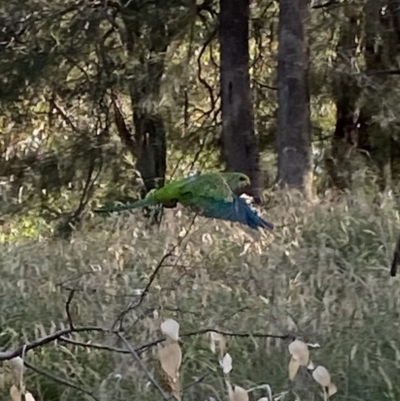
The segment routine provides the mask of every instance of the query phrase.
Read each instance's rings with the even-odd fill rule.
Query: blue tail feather
[[[201,214],[205,217],[220,219],[245,224],[254,229],[261,228],[270,230],[274,229],[274,225],[271,223],[263,219],[249,206],[245,200],[237,196],[232,202],[217,201],[207,202],[207,205],[203,205]]]

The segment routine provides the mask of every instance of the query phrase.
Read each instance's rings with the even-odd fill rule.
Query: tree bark
[[[352,166],[350,154],[357,146],[358,101],[361,91],[353,70],[354,59],[357,55],[358,46],[360,34],[359,13],[358,8],[349,3],[344,10],[346,18],[341,25],[337,49],[336,63],[338,70],[335,74],[333,90],[333,94],[336,106],[336,124],[331,143],[332,147],[330,156],[326,160],[326,164],[329,176],[331,180],[330,184],[341,190],[348,188],[351,184],[352,176]]]
[[[309,53],[306,25],[309,17],[309,10],[308,0],[280,0],[279,23],[278,77],[278,131],[277,140],[278,162],[278,182],[281,187],[287,187],[301,190],[307,199],[312,197],[312,168],[310,126],[310,99],[308,83]]]
[[[131,78],[128,84],[133,113],[134,136],[130,139],[132,153],[136,156],[136,166],[142,178],[144,185],[143,196],[152,189],[163,186],[165,182],[166,164],[166,133],[163,118],[155,106],[159,101],[161,81],[165,66],[165,54],[171,41],[171,37],[167,35],[163,20],[155,21],[147,33],[148,49],[147,55],[142,55],[142,50],[135,47],[136,42],[140,36],[140,23],[134,18],[137,11],[135,3],[126,8],[124,16],[125,28],[124,40],[128,54],[132,60],[138,59],[140,62],[128,72]]]
[[[392,134],[390,125],[385,127],[375,120],[374,116],[378,115],[382,109],[382,100],[376,97],[376,93],[384,93],[385,90],[390,91],[386,75],[378,74],[374,74],[378,71],[382,71],[390,68],[390,55],[388,37],[386,34],[389,30],[386,26],[388,15],[382,15],[381,12],[385,4],[384,0],[367,0],[364,8],[365,22],[364,55],[366,67],[366,74],[369,75],[369,86],[365,88],[364,103],[360,113],[358,136],[358,148],[365,151],[369,154],[371,160],[378,167],[379,173],[379,186],[382,191],[390,188],[391,184],[391,138]]]
[[[251,180],[251,187],[244,190],[253,197],[256,201],[260,202],[261,178],[257,141],[255,137],[249,73],[249,10],[250,0],[220,0],[219,40],[220,44],[220,74],[222,117],[222,152],[228,171],[237,171],[247,174]]]

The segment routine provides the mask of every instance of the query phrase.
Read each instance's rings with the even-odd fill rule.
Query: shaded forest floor
[[[106,218],[96,217],[70,241],[42,240],[0,245],[1,281],[1,349],[13,348],[67,325],[66,302],[72,288],[75,292],[69,309],[75,326],[92,325],[110,327],[129,305],[139,304],[127,313],[124,319],[125,336],[134,347],[142,347],[141,355],[149,371],[153,372],[156,347],[150,343],[161,337],[159,327],[162,320],[172,318],[179,321],[183,354],[181,377],[186,400],[227,399],[224,377],[215,354],[210,351],[210,334],[197,332],[210,328],[238,334],[256,334],[261,336],[228,336],[228,349],[233,359],[232,382],[247,389],[262,384],[270,384],[275,395],[294,389],[301,399],[319,400],[321,391],[307,376],[301,375],[291,384],[288,379],[288,340],[268,338],[267,334],[300,336],[307,342],[321,344],[310,352],[313,364],[322,364],[330,371],[338,388],[337,400],[398,400],[400,396],[398,377],[400,354],[399,329],[400,287],[397,279],[390,278],[388,270],[400,224],[394,203],[386,199],[373,202],[359,194],[336,202],[325,202],[311,206],[295,204],[287,200],[264,215],[278,226],[273,233],[259,234],[228,223],[196,218],[168,210],[160,228],[147,226],[139,212]],[[27,353],[27,360],[38,367],[93,391],[99,400],[124,400],[133,399],[156,400],[161,399],[130,355],[57,341]],[[87,400],[88,396],[28,370],[27,387],[40,401]],[[113,334],[79,333],[68,338],[79,342],[100,344],[119,349],[124,347]],[[10,385],[7,370],[3,371],[1,387],[6,400]],[[158,266],[158,275],[140,302],[140,293]],[[295,400],[293,393],[280,399]],[[266,394],[257,390],[254,400]]]

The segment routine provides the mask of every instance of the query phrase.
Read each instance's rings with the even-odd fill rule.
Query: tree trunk
[[[333,95],[335,100],[336,108],[336,124],[332,139],[332,147],[330,156],[326,159],[326,164],[331,181],[331,185],[343,190],[351,185],[352,171],[351,155],[357,144],[358,102],[360,94],[360,89],[353,69],[354,59],[357,55],[360,32],[359,15],[358,8],[351,4],[348,4],[344,11],[346,18],[341,25],[339,39],[337,49],[336,64],[339,72],[335,73]]]
[[[249,8],[250,0],[220,0],[219,40],[220,44],[220,74],[222,117],[222,152],[228,171],[237,171],[247,174],[251,180],[251,188],[245,188],[246,192],[253,196],[256,201],[260,203],[261,179],[257,142],[254,130],[253,114],[250,87],[249,70]]]
[[[392,19],[392,26],[394,30],[396,38],[396,53],[400,52],[399,51],[400,43],[400,0],[388,0],[388,6]]]
[[[374,116],[379,115],[382,109],[382,100],[376,97],[376,93],[390,92],[390,84],[387,80],[387,76],[383,74],[376,74],[377,71],[382,71],[390,68],[390,55],[388,37],[386,34],[388,30],[386,26],[388,15],[382,15],[381,11],[385,4],[384,0],[368,0],[364,6],[365,22],[364,55],[366,66],[366,73],[369,77],[369,86],[365,89],[364,104],[360,112],[358,136],[358,147],[362,150],[368,151],[371,160],[378,167],[379,173],[379,186],[382,191],[390,188],[391,184],[391,130],[389,125],[385,127],[375,120]]]
[[[139,23],[135,18],[136,8],[134,4],[126,8],[124,17],[125,29],[124,39],[128,54],[132,60],[139,59],[140,63],[138,63],[128,72],[131,77],[129,83],[129,89],[133,113],[134,136],[127,142],[131,144],[130,148],[136,159],[136,166],[142,178],[144,185],[143,196],[152,189],[163,186],[165,181],[166,165],[166,134],[163,119],[156,106],[159,102],[161,81],[165,66],[164,57],[170,43],[171,39],[167,34],[162,20],[155,22],[153,27],[147,32],[148,49],[147,54],[143,54],[141,49],[136,48],[135,44],[140,36]]]
[[[309,7],[308,0],[280,0],[279,23],[278,77],[278,133],[277,140],[278,162],[278,181],[281,187],[295,188],[301,190],[307,199],[312,197],[312,168],[310,126],[310,98],[308,84],[309,54],[306,26],[309,15]]]

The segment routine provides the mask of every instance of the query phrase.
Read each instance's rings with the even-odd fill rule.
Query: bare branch
[[[260,333],[244,332],[240,333],[236,332],[232,332],[221,330],[209,328],[205,328],[200,330],[186,333],[179,335],[182,337],[190,337],[198,335],[212,332],[229,337],[248,338],[272,338],[284,340],[289,339],[294,339],[295,337],[291,335],[287,334],[282,335],[265,333]]]
[[[24,361],[24,365],[28,368],[43,376],[44,376],[58,383],[68,387],[72,388],[81,392],[89,396],[96,401],[101,401],[96,397],[94,396],[92,392],[89,391],[84,389],[79,386],[64,379],[58,377],[53,374],[39,368],[38,368],[30,363]]]
[[[218,26],[211,31],[211,32],[202,47],[197,58],[198,74],[198,78],[200,82],[207,90],[209,94],[211,104],[210,109],[206,114],[209,115],[215,110],[216,102],[214,95],[214,92],[212,87],[206,80],[202,75],[202,58],[208,46],[212,41],[216,35],[216,34],[218,30]]]
[[[132,347],[126,339],[119,333],[117,333],[118,337],[123,341],[127,348],[128,349],[135,360],[139,365],[149,380],[157,389],[165,400],[169,400],[169,397],[155,380],[151,373],[148,370],[140,358],[136,351]]]
[[[315,5],[313,1],[311,4],[311,8],[313,9],[317,9],[326,8],[332,5],[336,5],[338,4],[336,0],[329,0],[324,3],[316,4]]]
[[[102,327],[94,326],[84,326],[82,327],[76,327],[72,329],[70,328],[57,331],[54,333],[44,337],[35,340],[27,344],[20,346],[14,350],[0,352],[0,361],[9,360],[18,356],[22,356],[22,353],[48,344],[57,340],[62,337],[73,333],[84,332],[94,332],[113,333],[113,331]]]
[[[171,256],[172,256],[174,251],[178,245],[175,245],[172,249],[165,254],[163,256],[158,263],[151,276],[145,288],[141,294],[139,299],[136,303],[130,302],[128,306],[121,312],[112,326],[113,330],[119,322],[120,330],[122,329],[123,320],[127,314],[132,310],[138,307],[143,301],[150,289],[150,288],[154,281],[159,271],[163,266],[164,262]]]
[[[65,337],[62,337],[58,340],[72,345],[79,346],[85,348],[90,348],[94,349],[107,351],[124,354],[130,354],[130,351],[125,349],[112,347],[110,346],[98,344],[88,343],[86,343],[70,339]]]
[[[390,275],[391,277],[395,277],[397,273],[397,268],[400,261],[400,236],[397,241],[394,253],[390,271]]]
[[[119,322],[119,328],[117,331],[121,331],[122,329],[123,321],[126,315],[132,310],[137,308],[141,305],[148,293],[150,289],[160,270],[164,265],[165,261],[174,254],[174,252],[178,246],[180,246],[189,234],[192,227],[196,218],[197,214],[195,214],[184,236],[166,253],[163,256],[158,263],[151,276],[146,286],[140,296],[139,300],[134,304],[132,300],[128,305],[119,315],[113,325],[111,329],[115,331],[115,327],[116,327]]]
[[[79,130],[75,125],[70,118],[62,109],[56,102],[54,98],[49,101],[50,103],[51,108],[55,109],[60,116],[61,116],[64,121],[65,122],[70,126],[73,131],[78,132],[79,132]]]
[[[248,338],[271,338],[283,340],[294,340],[296,337],[293,335],[287,334],[279,335],[279,334],[243,332],[241,333],[222,330],[210,328],[204,328],[196,331],[180,334],[181,338],[187,337],[191,337],[212,332],[223,335],[227,337]],[[144,351],[149,348],[153,347],[162,342],[167,338],[163,337],[143,345],[135,349],[136,352],[139,353]]]
[[[68,300],[67,298],[66,305],[66,312],[70,329],[74,331],[74,327],[71,313],[70,309],[70,305],[72,301],[75,291],[74,289],[71,289],[69,293]]]

